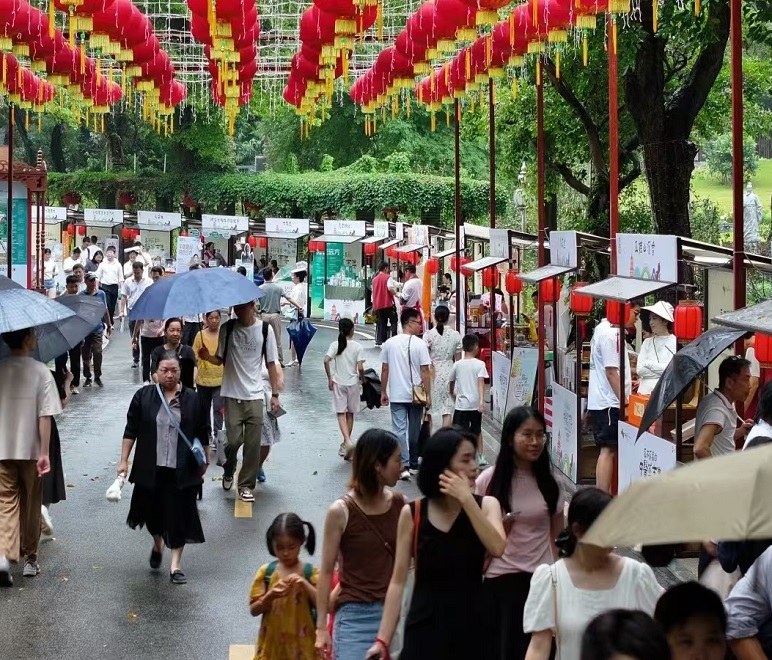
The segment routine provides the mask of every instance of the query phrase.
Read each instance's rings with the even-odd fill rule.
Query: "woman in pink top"
[[[495,466],[486,470],[476,479],[477,494],[493,496],[498,499],[502,508],[504,527],[508,537],[503,557],[493,559],[487,564],[484,583],[484,611],[489,633],[484,636],[485,644],[483,659],[488,660],[524,660],[531,636],[523,632],[523,611],[529,591],[531,576],[540,564],[554,562],[558,556],[554,541],[564,526],[563,515],[565,495],[554,475],[548,449],[545,443],[546,424],[541,412],[525,406],[511,409],[504,420],[499,453]]]

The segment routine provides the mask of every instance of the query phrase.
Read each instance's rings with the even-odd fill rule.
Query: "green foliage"
[[[208,120],[198,119],[188,124],[182,128],[171,137],[172,143],[178,147],[177,167],[182,171],[226,171],[235,167],[235,152],[233,139],[228,136],[224,123],[217,118],[212,117]]]
[[[721,225],[727,222],[727,218],[721,214],[719,207],[712,200],[693,195],[690,205],[690,216],[692,235],[693,239],[716,245],[722,244],[721,235]]]
[[[346,171],[353,174],[377,173],[379,169],[379,162],[372,156],[368,155],[364,155],[345,168],[343,168],[338,172]]]
[[[724,133],[714,140],[707,146],[707,165],[711,173],[723,183],[727,183],[732,175],[732,133]],[[755,148],[755,142],[753,138],[746,134],[743,140],[744,179],[748,178],[756,173],[758,169],[758,159]]]
[[[411,169],[410,158],[408,154],[403,152],[395,152],[390,154],[384,159],[387,167],[387,171],[394,174],[403,173],[411,173]]]
[[[320,168],[320,172],[330,172],[334,170],[334,157],[328,154],[324,154],[321,163]]]

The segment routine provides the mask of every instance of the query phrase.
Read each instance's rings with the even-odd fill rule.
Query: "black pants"
[[[200,405],[207,412],[207,419],[208,421],[213,407],[213,414],[214,420],[212,426],[211,438],[216,438],[217,434],[223,427],[223,408],[224,404],[220,396],[220,386],[212,387],[197,385],[196,389],[198,393]]]
[[[138,340],[136,348],[132,348],[132,355],[134,363],[139,363],[140,359],[140,343]],[[134,337],[134,331],[137,321],[133,320],[129,320],[129,329],[130,337]]]
[[[393,305],[389,308],[383,308],[375,311],[376,317],[376,343],[379,345],[397,334],[397,319],[396,306]],[[390,330],[388,327],[390,324]]]
[[[201,330],[201,322],[190,322],[186,321],[184,324],[182,333],[181,342],[183,345],[192,346],[196,336]]]
[[[150,380],[150,360],[152,351],[157,347],[164,344],[164,337],[150,337],[140,336],[142,369],[142,378],[143,382]]]
[[[484,618],[489,628],[484,638],[483,660],[524,660],[530,641],[531,635],[523,632],[523,619],[524,607],[528,596],[532,574],[528,573],[512,573],[493,578],[486,578],[483,583],[483,606]]]
[[[55,360],[55,365],[57,373],[61,373],[67,369],[68,356],[70,361],[69,371],[73,374],[72,387],[79,387],[80,383],[81,367],[81,360],[82,342],[66,352],[59,356]]]
[[[83,373],[86,380],[90,380],[92,376],[91,369],[91,362],[93,357],[93,374],[95,379],[101,379],[102,369],[103,335],[102,331],[88,335],[85,339],[82,344]]]
[[[101,285],[100,288],[105,294],[107,301],[107,307],[111,323],[113,322],[116,305],[118,300],[119,288],[117,284],[112,285]]]

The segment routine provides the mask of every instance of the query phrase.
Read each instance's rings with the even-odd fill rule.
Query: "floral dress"
[[[294,593],[273,601],[270,611],[263,614],[254,660],[316,660],[317,656],[315,649],[315,622],[312,616],[312,606],[304,588]],[[265,578],[270,564],[264,564],[258,571],[250,592],[250,603],[266,593]],[[267,589],[273,588],[281,579],[278,570],[274,570]],[[313,566],[309,582],[315,586],[318,582],[318,569]]]
[[[454,361],[454,356],[462,351],[462,342],[461,335],[456,331],[444,326],[442,335],[434,328],[423,336],[428,347],[432,362],[433,369],[432,392],[432,406],[430,412],[440,415],[452,415],[454,411],[454,404],[449,391],[450,375]]]

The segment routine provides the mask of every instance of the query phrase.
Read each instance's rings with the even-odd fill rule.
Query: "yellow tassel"
[[[105,119],[103,114],[101,117],[101,132],[104,133],[105,131]]]
[[[449,85],[449,66],[447,64],[443,67],[444,83],[446,87]]]
[[[378,40],[381,41],[383,40],[383,7],[382,0],[379,0],[377,7],[377,30]]]
[[[492,50],[491,35],[487,34],[485,42],[486,62],[486,67],[490,67],[492,54]]]
[[[515,40],[515,17],[512,11],[509,16],[509,41],[510,47],[514,46]]]
[[[446,120],[446,124],[449,128],[450,124],[450,112],[448,108],[445,109]]]
[[[430,76],[430,91],[433,95],[435,91],[435,72],[436,71],[432,70]]]
[[[22,86],[22,75],[23,67],[18,65],[17,70],[17,86],[20,87]]]
[[[7,66],[7,59],[3,56],[2,63],[2,82],[4,86],[6,84]]]
[[[374,135],[377,131],[377,115],[374,114],[373,116],[372,125],[372,132]]]
[[[45,90],[42,81],[39,83],[38,90],[38,100],[41,104],[42,103],[44,99],[44,94]]]
[[[512,100],[516,100],[517,99],[518,91],[518,87],[517,78],[516,76],[512,78],[511,89]]]
[[[653,0],[652,5],[652,24],[653,32],[656,33],[658,28],[658,0]]]
[[[542,82],[541,60],[541,58],[540,60],[540,57],[537,61],[536,66],[536,84],[541,86]]]
[[[29,111],[26,111],[25,114],[25,128],[28,132],[29,128]]]
[[[695,0],[695,14],[696,16],[700,16],[701,12],[701,0]]]
[[[434,132],[436,131],[436,114],[432,111],[431,118],[431,131]]]
[[[385,105],[382,105],[381,108],[381,119],[384,124],[386,121],[386,110]]]
[[[40,133],[42,129],[42,114],[38,112],[37,123],[37,127],[38,133]]]
[[[467,48],[465,55],[465,76],[468,81],[471,76],[471,50]]]
[[[583,37],[582,45],[583,59],[583,65],[584,67],[588,66],[589,57],[588,40],[588,36],[586,32],[584,32]]]
[[[458,103],[457,106],[456,118],[456,122],[460,122],[462,117],[462,108],[460,103]]]
[[[85,51],[85,44],[82,42],[80,45],[80,71],[81,75],[85,75],[85,60],[86,56]]]
[[[556,78],[560,80],[560,51],[561,50],[557,49],[555,54],[556,70]]]
[[[101,87],[102,81],[101,66],[101,62],[99,58],[97,58],[96,61],[96,77],[97,85]]]
[[[491,100],[493,105],[495,105],[497,101],[497,89],[495,83],[493,79],[490,80],[491,92]]]
[[[537,26],[538,24],[538,0],[532,0],[532,26]]]
[[[349,69],[348,50],[344,48],[342,52],[342,63],[344,83],[347,87],[349,83],[348,75]]]
[[[407,97],[406,110],[406,115],[408,119],[410,118],[412,102],[410,96]]]
[[[618,52],[617,47],[617,26],[615,17],[612,17],[612,44],[615,54]]]
[[[397,110],[396,103],[396,97],[392,97],[391,112],[391,116],[392,120],[396,119]]]
[[[366,115],[365,117],[364,130],[365,135],[368,136],[369,123],[369,119]]]
[[[55,6],[53,0],[49,0],[48,10],[49,28],[49,37],[54,39],[55,33]]]
[[[207,5],[208,5],[207,9],[209,28],[210,26],[210,35],[213,39],[216,35],[216,15],[215,4],[214,0],[208,0]]]

